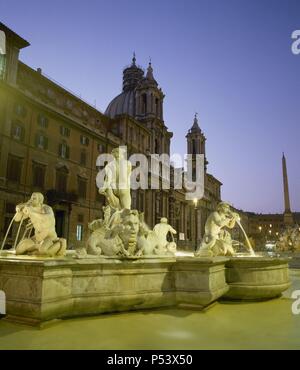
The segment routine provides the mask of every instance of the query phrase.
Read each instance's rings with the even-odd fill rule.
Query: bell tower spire
[[[147,69],[146,75],[140,82],[137,87],[136,92],[136,108],[137,106],[136,114],[136,118],[143,120],[149,120],[155,119],[163,121],[163,103],[164,95],[162,91],[154,77],[152,63],[150,59]]]
[[[194,116],[193,124],[192,126],[189,130],[186,136],[187,142],[187,154],[189,154],[193,156],[193,179],[195,175],[196,157],[197,154],[201,154],[205,156],[205,170],[206,170],[208,162],[206,159],[206,139],[202,131],[199,126],[198,117],[198,113],[196,112]]]

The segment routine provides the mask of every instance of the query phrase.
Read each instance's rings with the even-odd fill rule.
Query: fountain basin
[[[183,257],[153,257],[131,258],[97,257],[81,259],[75,259],[70,257],[54,258],[46,258],[26,256],[14,256],[9,254],[0,256],[0,289],[6,294],[6,320],[35,326],[51,320],[79,316],[153,308],[183,306],[203,309],[223,295],[228,289],[225,279],[225,263],[228,259],[223,257],[205,258]]]
[[[276,258],[266,257],[254,256],[252,257],[233,257],[225,263],[226,269],[226,281],[229,286],[229,291],[222,297],[226,299],[237,300],[264,300],[274,298],[279,296],[291,285],[289,274],[289,258],[275,257]]]

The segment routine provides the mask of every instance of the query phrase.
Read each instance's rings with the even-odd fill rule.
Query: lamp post
[[[198,244],[197,246],[198,238],[198,216],[197,218],[198,214],[198,199],[196,198],[194,198],[193,203],[194,201],[195,217],[195,251],[197,250]]]

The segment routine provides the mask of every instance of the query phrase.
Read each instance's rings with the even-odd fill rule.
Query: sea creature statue
[[[112,153],[115,158],[104,167],[105,174],[103,184],[97,184],[99,188],[99,193],[105,195],[108,204],[103,209],[103,219],[95,220],[88,225],[91,233],[86,245],[85,251],[81,250],[78,252],[78,256],[93,255],[118,256],[127,257],[136,257],[148,255],[173,255],[176,249],[176,245],[173,240],[170,244],[165,237],[170,230],[173,235],[177,232],[167,224],[167,221],[155,226],[154,230],[150,230],[144,220],[144,214],[135,209],[131,209],[130,178],[131,170],[131,163],[124,158],[124,147],[113,149]]]
[[[144,215],[136,210],[130,210],[126,209],[120,210],[113,210],[110,206],[106,206],[104,213],[111,213],[110,219],[105,219],[96,220],[89,224],[89,227],[92,232],[87,242],[86,251],[87,255],[103,255],[108,256],[137,257],[145,255],[155,255],[159,256],[166,255],[173,255],[176,250],[176,243],[166,241],[162,243],[162,237],[158,233],[158,229],[150,230],[144,221]],[[170,225],[164,224],[166,227],[170,228]],[[161,226],[159,224],[155,226]]]
[[[44,203],[44,196],[40,193],[33,193],[29,201],[25,203],[19,204],[16,207],[16,213],[11,222],[20,222],[18,231],[15,242],[15,249],[16,255],[22,255],[26,254],[30,255],[52,257],[65,255],[67,244],[65,239],[58,237],[55,228],[55,217],[52,208]],[[24,234],[20,241],[18,240],[23,221],[27,221]],[[30,235],[34,232],[33,236]]]
[[[299,225],[296,225],[292,227],[291,226],[286,228],[279,236],[278,240],[276,244],[276,248],[278,251],[285,252],[300,252],[300,229]]]
[[[197,257],[231,256],[234,255],[235,251],[233,247],[233,242],[230,234],[225,228],[233,229],[237,223],[242,229],[240,222],[240,217],[238,213],[232,211],[229,204],[225,202],[220,202],[217,207],[216,211],[212,212],[209,216],[206,222],[205,227],[205,234],[199,247],[195,253],[196,258]],[[253,255],[254,253],[246,233],[245,234],[248,247],[249,253]]]

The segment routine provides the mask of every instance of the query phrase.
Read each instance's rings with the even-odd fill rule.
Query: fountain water
[[[245,237],[246,242],[249,252],[251,256],[255,256],[255,253],[252,246],[247,234],[242,225],[240,220],[239,219],[236,221],[243,233]]]

